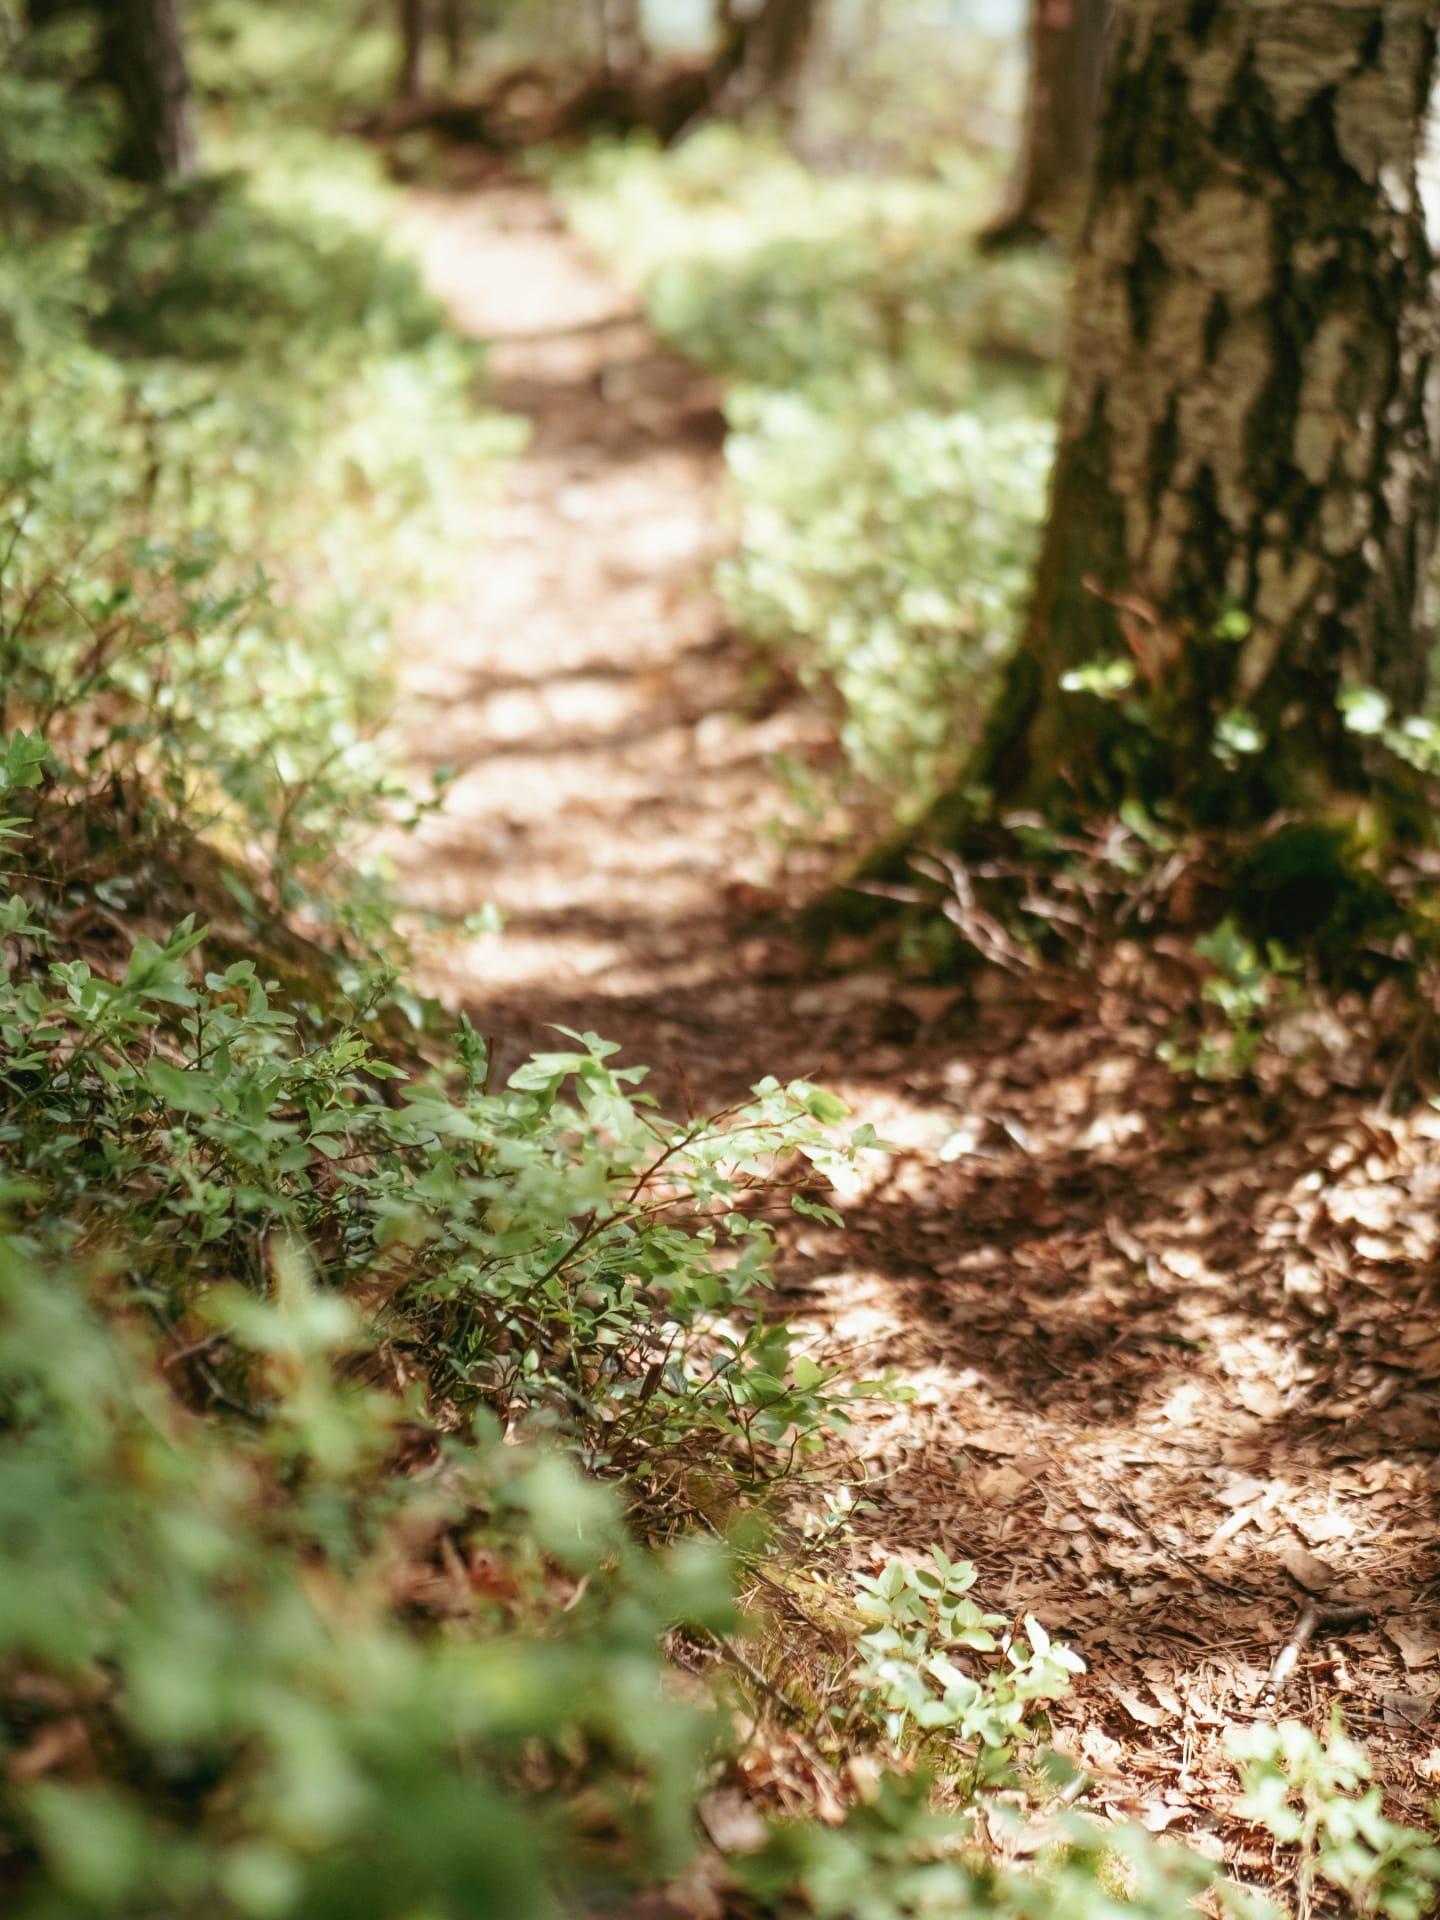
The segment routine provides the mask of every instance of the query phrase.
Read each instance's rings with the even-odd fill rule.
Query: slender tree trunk
[[[737,18],[730,10],[731,39],[721,58],[727,76],[716,98],[715,113],[739,116],[761,105],[773,108],[784,117],[792,115],[816,28],[817,0],[763,0],[755,13]]]
[[[130,177],[156,184],[191,173],[197,160],[189,97],[189,86],[177,0],[100,0],[94,11],[100,25],[94,80],[117,91],[123,114],[120,142],[115,157],[116,168]],[[26,17],[30,27],[42,28],[80,11],[81,0],[27,0]]]
[[[630,75],[635,73],[643,62],[643,35],[638,0],[600,0],[599,16],[601,28],[603,61],[606,73],[614,75]]]
[[[1063,794],[1106,805],[1129,793],[1178,796],[1197,818],[1256,818],[1362,784],[1361,748],[1338,705],[1347,680],[1381,690],[1399,716],[1415,711],[1427,683],[1426,585],[1437,522],[1437,331],[1428,243],[1415,178],[1436,49],[1432,0],[1131,0],[1119,16],[1092,202],[1078,262],[1071,365],[1048,529],[1026,632],[998,706],[979,772],[999,797],[1032,803]],[[1120,700],[1082,689],[1096,662],[1134,683]]]
[[[441,26],[445,55],[447,77],[453,84],[458,78],[464,66],[467,17],[466,0],[442,0]]]
[[[425,0],[398,0],[396,20],[399,40],[399,61],[396,77],[396,93],[399,100],[408,101],[419,98],[421,90],[425,28]]]
[[[984,239],[992,246],[1023,242],[1049,234],[1074,235],[1082,219],[1093,161],[1101,86],[1112,0],[1030,0],[1030,54],[1023,149],[1006,208]]]

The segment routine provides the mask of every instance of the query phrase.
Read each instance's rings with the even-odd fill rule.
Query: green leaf
[[[194,1070],[182,1070],[156,1057],[148,1062],[145,1071],[146,1084],[167,1106],[195,1115],[211,1115],[218,1110],[219,1104],[212,1076],[208,1073]]]

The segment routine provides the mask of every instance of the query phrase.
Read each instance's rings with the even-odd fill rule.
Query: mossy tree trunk
[[[1255,820],[1283,807],[1312,807],[1364,778],[1359,742],[1345,727],[1339,701],[1347,680],[1380,689],[1398,715],[1415,711],[1427,685],[1426,585],[1437,525],[1437,366],[1431,254],[1415,180],[1436,47],[1433,0],[1126,0],[1117,19],[1092,201],[1077,266],[1071,360],[1048,527],[1029,617],[977,771],[1002,801],[1110,805],[1126,795],[1175,798],[1200,820]],[[1101,662],[1134,684],[1122,698],[1064,689],[1064,680]]]
[[[983,238],[990,247],[1026,242],[1049,235],[1073,236],[1081,223],[1093,163],[1101,85],[1112,0],[1031,0],[1025,127],[1019,164],[1003,213]]]

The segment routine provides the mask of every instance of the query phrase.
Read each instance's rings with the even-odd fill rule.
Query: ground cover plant
[[[649,1555],[626,1532],[626,1503],[667,1513],[687,1455],[703,1449],[716,1488],[763,1480],[841,1405],[816,1368],[792,1370],[787,1335],[747,1314],[767,1231],[741,1199],[773,1155],[831,1152],[820,1122],[840,1115],[814,1088],[771,1086],[713,1126],[669,1127],[592,1034],[490,1086],[484,1045],[469,1027],[428,1033],[378,894],[343,857],[359,832],[414,803],[371,736],[384,705],[385,593],[408,592],[443,532],[446,486],[515,442],[479,399],[477,354],[447,332],[411,268],[354,221],[384,199],[362,157],[291,147],[271,172],[230,172],[141,201],[100,171],[68,134],[73,41],[47,38],[5,124],[13,216],[5,336],[3,1065],[4,1722],[7,1769],[0,1874],[16,1912],[158,1912],[544,1912],[575,1892],[680,1858],[705,1726],[661,1684],[661,1633],[729,1621],[722,1555],[697,1545]],[[588,1792],[593,1844],[557,1844]]]

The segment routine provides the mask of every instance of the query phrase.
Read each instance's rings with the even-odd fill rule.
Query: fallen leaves
[[[1293,1580],[1307,1592],[1319,1595],[1330,1593],[1338,1577],[1334,1568],[1328,1563],[1297,1544],[1288,1544],[1281,1547],[1279,1554],[1280,1562]]]
[[[1429,1441],[1440,1420],[1423,1383],[1440,1373],[1440,1320],[1423,1274],[1405,1264],[1434,1245],[1436,1127],[1386,1119],[1327,1090],[1323,1114],[1304,1101],[1266,1124],[1244,1090],[1183,1089],[1153,1061],[1154,1033],[1119,994],[1105,1013],[1018,1030],[991,1008],[970,1052],[913,1073],[908,1137],[949,1143],[915,1150],[846,1221],[851,1264],[839,1264],[809,1303],[817,1318],[859,1293],[890,1326],[881,1360],[920,1362],[925,1404],[861,1415],[876,1511],[869,1525],[887,1552],[936,1540],[974,1559],[1017,1615],[1032,1608],[1064,1629],[1091,1666],[1074,1699],[1056,1710],[1065,1743],[1098,1779],[1098,1803],[1218,1854],[1250,1843],[1236,1831],[1224,1729],[1273,1709],[1324,1724],[1337,1701],[1390,1787],[1416,1813],[1440,1672],[1440,1630],[1416,1602],[1435,1574]],[[1266,1687],[1305,1603],[1323,1623],[1294,1649],[1278,1703]],[[865,1088],[844,1087],[863,1115]]]

